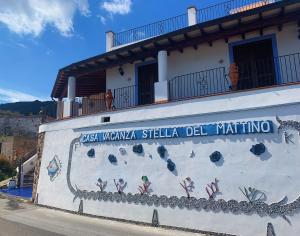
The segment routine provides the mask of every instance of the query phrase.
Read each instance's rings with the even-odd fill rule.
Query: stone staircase
[[[34,174],[34,169],[30,171],[25,174],[24,174],[22,187],[31,187],[33,186]]]

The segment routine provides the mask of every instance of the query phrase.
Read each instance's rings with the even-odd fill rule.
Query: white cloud
[[[36,97],[29,94],[28,94],[18,91],[8,89],[0,88],[0,103],[6,103],[24,101],[31,101],[40,100],[44,100],[46,99]]]
[[[109,1],[104,1],[101,6],[104,10],[111,14],[117,14],[124,15],[130,13],[132,4],[132,0],[107,0]]]
[[[105,25],[107,21],[107,20],[104,16],[98,15],[97,16],[100,20],[103,25]]]
[[[28,47],[24,44],[22,43],[17,43],[17,47],[18,46],[25,49]]]
[[[53,26],[64,36],[68,36],[72,35],[73,29],[73,18],[77,10],[83,15],[86,16],[90,15],[88,0],[0,0],[0,22],[6,25],[10,31],[14,32],[21,35],[28,35],[39,36],[43,31],[47,25]]]

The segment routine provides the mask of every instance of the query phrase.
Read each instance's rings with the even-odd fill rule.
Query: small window
[[[110,122],[110,117],[102,117],[102,123],[106,123]]]

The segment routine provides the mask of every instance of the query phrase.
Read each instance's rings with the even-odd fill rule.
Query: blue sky
[[[201,8],[223,1],[195,0],[0,0],[0,102],[10,102],[41,99],[49,99],[52,87],[59,69],[69,64],[105,52],[105,32],[109,30],[117,32],[146,24],[184,13],[187,7],[192,5]]]

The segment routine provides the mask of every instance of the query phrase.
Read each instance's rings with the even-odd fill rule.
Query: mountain
[[[16,113],[27,116],[28,115],[38,115],[42,109],[46,112],[47,115],[52,117],[56,117],[56,102],[52,101],[41,101],[35,100],[37,101],[27,102],[18,102],[12,103],[0,104],[0,111],[3,111],[5,113]]]

